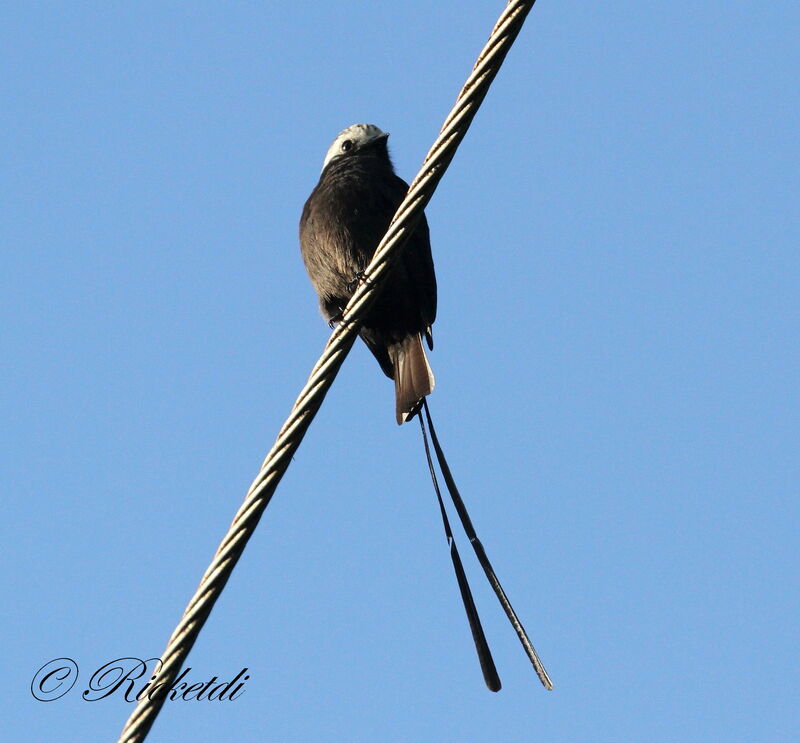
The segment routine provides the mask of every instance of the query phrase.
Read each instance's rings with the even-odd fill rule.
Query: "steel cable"
[[[244,499],[161,657],[162,661],[155,683],[165,690],[173,683],[270,500],[357,336],[361,321],[374,298],[393,258],[414,228],[448,166],[535,1],[512,0],[505,7],[432,146],[364,274],[362,281],[345,308],[342,321],[333,332]],[[141,743],[146,737],[166,699],[166,694],[154,694],[152,699],[146,696],[139,702],[123,728],[117,743]]]

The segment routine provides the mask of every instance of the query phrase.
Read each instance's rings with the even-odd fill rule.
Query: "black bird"
[[[546,689],[553,686],[510,603],[477,536],[437,439],[426,398],[434,389],[434,378],[421,342],[423,334],[431,350],[433,346],[431,327],[436,317],[436,284],[427,222],[424,215],[395,260],[363,322],[360,335],[375,356],[385,374],[395,381],[397,423],[401,424],[418,414],[428,463],[458,584],[487,686],[497,692],[501,685],[479,618],[453,536],[431,456],[425,422],[446,485],[467,536],[488,579]],[[344,310],[409,187],[394,171],[387,147],[387,134],[371,124],[354,124],[341,132],[327,151],[319,181],[305,204],[300,222],[300,243],[303,260],[319,299],[322,314],[331,326],[340,321]]]
[[[356,123],[340,133],[327,152],[319,181],[305,204],[300,223],[300,246],[306,268],[319,298],[322,314],[331,325],[341,318],[341,314],[408,189],[408,184],[395,174],[387,146],[388,135],[373,125]],[[360,335],[388,377],[395,381],[397,422],[402,425],[418,408],[420,400],[433,391],[434,379],[421,342],[421,335],[425,335],[429,348],[433,347],[431,327],[436,315],[436,283],[427,222],[424,215],[391,267],[378,296],[364,319]]]

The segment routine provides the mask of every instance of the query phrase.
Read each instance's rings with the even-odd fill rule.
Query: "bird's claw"
[[[358,287],[362,283],[364,276],[364,271],[360,269],[355,275],[352,281],[347,284],[348,291],[352,294]]]
[[[331,316],[328,321],[328,325],[330,329],[334,329],[336,325],[340,324],[344,318],[344,311],[341,307],[338,312]]]

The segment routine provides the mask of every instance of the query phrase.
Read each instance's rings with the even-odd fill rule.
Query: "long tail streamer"
[[[465,532],[486,575],[488,580],[516,633],[543,686],[549,690],[553,690],[553,684],[525,630],[510,602],[490,562],[482,544],[478,537],[452,475],[437,437],[426,398],[423,398],[422,404],[430,433],[432,443],[446,485]],[[422,427],[426,452],[434,484],[445,521],[446,517],[429,452],[425,428],[420,410],[420,423]],[[451,551],[455,549],[455,544],[449,531],[449,526],[445,526],[449,539],[452,543]],[[470,614],[470,621],[475,637],[475,630]],[[481,651],[476,638],[479,657]],[[477,614],[473,606],[474,615],[477,621]],[[487,685],[492,689],[487,677]],[[486,671],[484,667],[484,675],[486,679]],[[485,651],[488,655],[488,645]],[[457,556],[455,552],[454,563]],[[479,620],[477,625],[480,630]]]
[[[452,532],[447,514],[440,490],[428,443],[428,439],[423,418],[420,413],[419,418],[428,465],[439,505],[446,537],[450,548],[450,553],[459,587],[486,685],[491,691],[496,692],[500,690],[501,684],[480,620]]]

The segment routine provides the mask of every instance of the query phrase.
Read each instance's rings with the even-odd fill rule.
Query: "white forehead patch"
[[[357,123],[341,131],[329,148],[326,154],[323,165],[323,171],[331,160],[342,153],[342,144],[348,140],[352,141],[353,145],[357,147],[362,146],[382,136],[386,136],[384,132],[376,126],[371,124]]]

